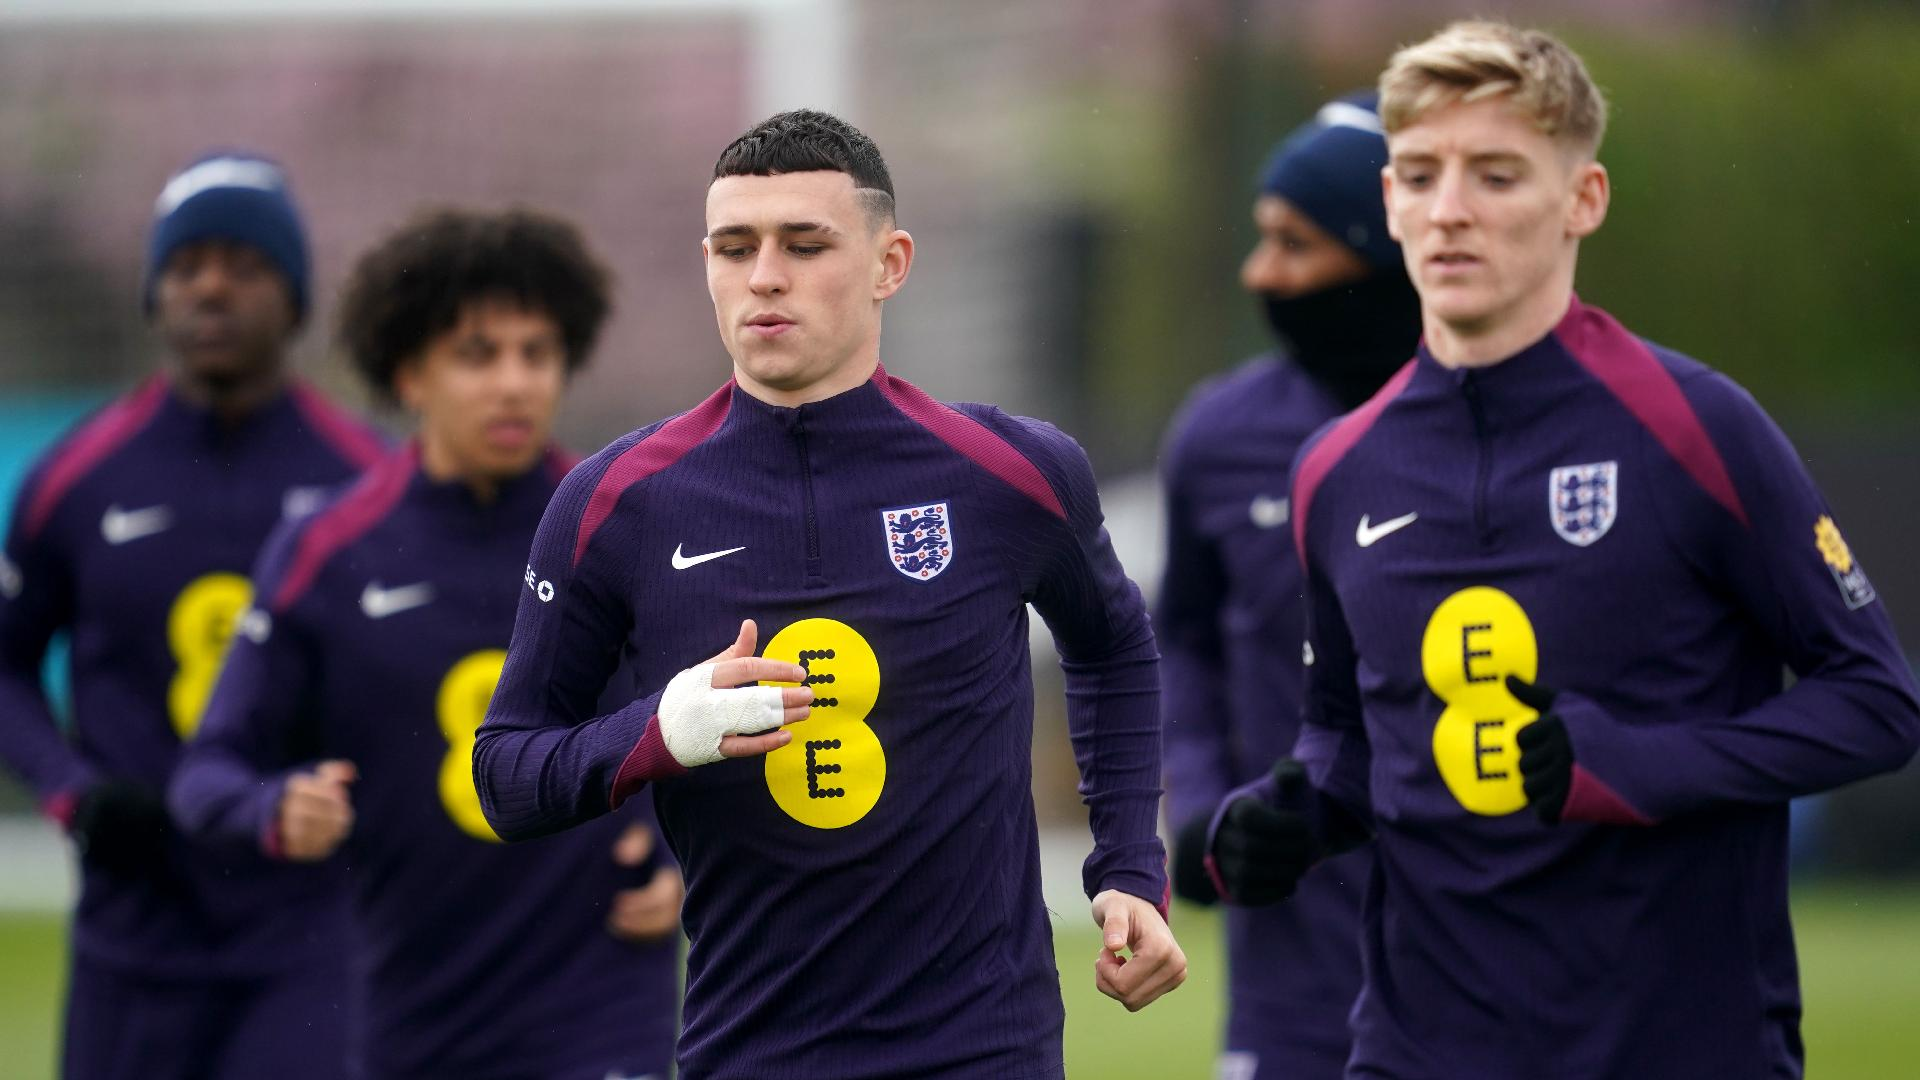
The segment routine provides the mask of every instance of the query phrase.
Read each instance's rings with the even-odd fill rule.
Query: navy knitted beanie
[[[291,198],[283,168],[267,158],[241,151],[223,151],[202,157],[172,177],[156,200],[142,297],[146,311],[151,315],[155,283],[171,255],[181,246],[209,239],[223,239],[257,248],[278,269],[287,283],[297,319],[304,319],[308,305],[308,251],[300,215]]]
[[[1348,95],[1323,106],[1313,119],[1286,136],[1271,154],[1261,174],[1260,191],[1281,196],[1300,209],[1333,238],[1345,244],[1375,267],[1398,267],[1403,259],[1398,245],[1388,233],[1379,173],[1387,161],[1386,141],[1377,110],[1377,92],[1367,91]]]

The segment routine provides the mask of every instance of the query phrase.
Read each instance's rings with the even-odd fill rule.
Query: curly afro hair
[[[570,374],[585,364],[610,308],[611,274],[588,249],[577,227],[562,218],[521,207],[495,212],[443,207],[420,214],[362,256],[347,280],[339,313],[339,340],[354,367],[380,397],[392,403],[396,370],[417,355],[436,337],[456,327],[466,309],[473,304],[502,301],[550,316],[560,330]]]

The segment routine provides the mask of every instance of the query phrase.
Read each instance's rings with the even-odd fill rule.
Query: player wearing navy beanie
[[[181,247],[213,239],[254,248],[285,280],[296,321],[303,320],[308,308],[309,253],[303,226],[281,166],[268,159],[239,151],[206,155],[170,179],[157,200],[149,242],[143,297],[147,312],[153,313],[155,285],[169,260]]]
[[[233,628],[249,602],[248,568],[275,523],[351,477],[381,452],[378,438],[286,372],[285,351],[306,309],[306,244],[280,168],[253,155],[205,157],[169,180],[157,203],[142,301],[168,356],[165,369],[80,424],[37,461],[21,488],[0,558],[0,760],[32,788],[46,813],[67,828],[79,853],[80,891],[73,926],[62,1075],[70,1080],[339,1077],[346,1070],[345,1032],[354,1001],[346,962],[344,900],[334,868],[278,866],[255,853],[213,851],[191,843],[173,828],[160,799],[186,739],[195,731]],[[47,643],[60,631],[71,637],[72,722],[64,729],[53,720],[40,677]]]
[[[1259,293],[1270,327],[1288,348],[1289,358],[1334,394],[1344,410],[1362,402],[1410,357],[1419,332],[1419,299],[1406,275],[1399,245],[1389,236],[1380,189],[1380,171],[1386,162],[1386,145],[1376,107],[1377,95],[1367,91],[1331,102],[1278,145],[1263,170],[1255,215],[1260,222],[1281,221],[1282,241],[1298,252],[1304,247],[1324,247],[1341,255],[1341,274],[1320,288],[1288,289],[1254,279],[1243,269],[1243,283]]]
[[[1168,558],[1155,623],[1161,647],[1168,819],[1174,830],[1174,892],[1192,903],[1213,903],[1217,894],[1203,867],[1205,831],[1214,808],[1228,791],[1265,773],[1293,742],[1301,683],[1299,657],[1300,581],[1289,532],[1286,475],[1299,446],[1317,426],[1370,396],[1415,351],[1420,308],[1386,224],[1379,173],[1387,152],[1371,93],[1334,100],[1277,145],[1263,169],[1252,213],[1261,238],[1242,263],[1241,285],[1258,298],[1281,347],[1197,388],[1170,431],[1163,460],[1168,512]],[[1356,852],[1304,885],[1292,905],[1226,912],[1231,1003],[1219,1075],[1238,1079],[1339,1077],[1347,1054],[1345,1015],[1360,985],[1357,927],[1367,855]]]

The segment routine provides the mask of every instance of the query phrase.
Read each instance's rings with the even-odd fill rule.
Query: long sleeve
[[[41,805],[57,817],[97,778],[94,771],[61,733],[52,714],[42,683],[42,667],[51,637],[71,621],[74,592],[70,570],[49,533],[53,522],[44,522],[30,535],[27,510],[40,477],[37,470],[20,492],[0,559],[0,759],[32,788]]]
[[[1292,755],[1305,764],[1312,788],[1337,803],[1359,821],[1371,823],[1370,777],[1372,754],[1364,724],[1357,674],[1358,658],[1345,617],[1333,588],[1308,556],[1305,574],[1306,609],[1305,692],[1303,722]]]
[[[1311,541],[1311,521],[1300,529],[1306,619],[1304,657],[1305,683],[1302,724],[1291,755],[1306,767],[1307,785],[1290,793],[1282,793],[1269,773],[1227,794],[1216,807],[1206,843],[1210,852],[1227,808],[1239,798],[1252,797],[1306,816],[1320,850],[1333,854],[1356,845],[1373,827],[1371,785],[1372,751],[1365,728],[1357,673],[1358,655],[1338,597],[1316,562]],[[1301,507],[1297,466],[1290,492],[1295,508]],[[1308,456],[1303,450],[1296,464]]]
[[[1220,620],[1227,593],[1225,572],[1215,545],[1200,529],[1190,474],[1192,465],[1177,436],[1170,441],[1164,480],[1167,512],[1167,554],[1154,630],[1160,648],[1167,818],[1176,831],[1213,810],[1232,785],[1226,660]]]
[[[1052,632],[1065,675],[1069,730],[1081,778],[1079,790],[1088,808],[1095,847],[1083,866],[1083,885],[1088,897],[1112,888],[1164,906],[1168,895],[1164,848],[1157,834],[1161,766],[1158,655],[1140,591],[1124,574],[1104,528],[1092,469],[1079,445],[1048,424],[996,415],[1003,432],[1041,468],[1066,514],[1045,528],[1046,541],[1026,549],[1036,577],[1030,600]]]
[[[168,809],[181,829],[202,842],[233,847],[251,847],[277,855],[276,815],[303,715],[301,703],[312,700],[315,649],[297,610],[267,610],[265,598],[273,596],[298,536],[298,523],[287,523],[271,538],[254,570],[256,605],[241,617],[195,736],[185,747],[167,788]]]
[[[1746,393],[1719,375],[1702,375],[1686,387],[1730,472],[1736,507],[1711,506],[1683,485],[1660,499],[1664,523],[1679,552],[1722,591],[1797,677],[1792,687],[1732,716],[1703,716],[1691,722],[1647,725],[1611,715],[1583,694],[1564,694],[1554,707],[1567,723],[1578,766],[1566,816],[1586,820],[1655,821],[1722,803],[1773,803],[1831,788],[1902,766],[1920,744],[1920,700],[1884,607],[1849,550],[1828,507],[1787,439]]]
[[[474,749],[475,782],[487,820],[504,840],[522,840],[550,834],[608,812],[672,763],[659,739],[656,715],[659,689],[615,711],[596,716],[596,704],[619,663],[631,622],[619,566],[605,545],[587,545],[575,559],[581,522],[611,454],[605,452],[574,470],[555,493],[536,535],[505,666]]]

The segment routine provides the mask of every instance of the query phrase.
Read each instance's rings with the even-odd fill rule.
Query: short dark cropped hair
[[[467,308],[475,303],[504,302],[547,315],[559,327],[569,373],[585,365],[610,308],[611,274],[588,249],[578,229],[566,219],[522,207],[495,212],[442,207],[419,214],[362,256],[346,283],[339,318],[339,339],[354,367],[378,395],[393,401],[395,373],[437,336],[457,326]]]
[[[879,222],[893,221],[895,216],[895,193],[887,166],[876,144],[861,131],[837,117],[824,112],[803,109],[779,113],[759,123],[734,140],[718,157],[712,179],[742,175],[766,176],[807,171],[837,171],[849,174],[871,220]]]

